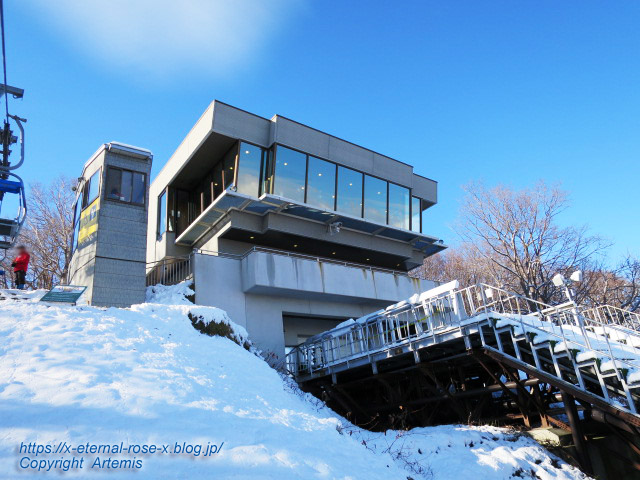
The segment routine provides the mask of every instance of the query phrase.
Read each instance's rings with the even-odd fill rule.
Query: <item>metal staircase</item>
[[[413,352],[416,363],[420,363],[420,352],[425,349],[444,348],[450,343],[462,340],[468,354],[479,351],[558,388],[635,426],[640,426],[640,315],[607,306],[584,310],[572,302],[556,306],[550,306],[492,286],[481,284],[459,289],[458,282],[452,282],[367,316],[344,324],[311,338],[291,351],[287,358],[287,366],[299,383],[338,374],[370,364],[373,374],[377,374],[377,364]]]

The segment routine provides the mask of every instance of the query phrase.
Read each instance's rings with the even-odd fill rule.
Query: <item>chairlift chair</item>
[[[6,250],[12,247],[15,243],[21,228],[25,220],[27,211],[24,184],[21,178],[14,173],[0,170],[0,249]],[[8,217],[2,213],[2,205],[6,194],[14,195],[18,195],[18,211],[16,217]],[[17,180],[9,180],[8,177],[13,177]]]

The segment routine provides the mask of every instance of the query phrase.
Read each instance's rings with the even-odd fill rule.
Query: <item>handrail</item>
[[[586,317],[597,319],[599,322],[612,325],[617,325],[626,329],[636,331],[640,335],[640,314],[614,306],[605,304],[583,310],[581,313]]]
[[[608,325],[577,314],[583,321],[579,323],[575,310],[567,308],[573,305],[564,304],[554,307],[483,283],[460,289],[453,289],[423,300],[418,296],[357,320],[357,321],[312,337],[292,350],[290,363],[296,371],[300,369],[299,360],[305,361],[304,370],[310,372],[343,362],[353,357],[371,355],[400,343],[407,343],[447,329],[461,327],[461,322],[482,313],[492,312],[518,315],[524,332],[534,330],[557,339],[569,350],[569,344],[578,346],[581,351],[595,353],[597,358],[609,357],[618,376],[620,363],[632,369],[640,369],[640,364],[615,356],[609,341],[610,334]],[[598,334],[586,330],[585,325],[602,327],[606,347],[599,349],[590,346],[588,336]],[[543,325],[527,322],[523,315],[535,315]],[[572,328],[580,328],[580,334],[576,335]],[[463,308],[456,311],[460,299]],[[407,316],[407,320],[400,320],[402,315]]]
[[[210,250],[197,249],[195,253],[239,259],[244,259],[254,252],[261,252],[301,259],[312,260],[318,262],[328,263],[356,268],[366,269],[375,272],[387,273],[397,275],[408,276],[408,272],[390,269],[352,262],[338,260],[327,257],[316,256],[285,250],[257,246],[253,246],[241,254],[231,254]]]
[[[193,254],[184,256],[166,257],[155,262],[146,262],[146,285],[151,286],[159,284],[168,285],[173,285],[181,282],[188,278],[193,273],[192,268],[192,260]]]
[[[243,258],[245,258],[252,253],[257,252],[261,252],[268,253],[296,258],[311,260],[319,262],[336,264],[356,268],[366,269],[374,272],[389,273],[395,275],[399,275],[408,276],[408,272],[390,269],[352,262],[338,260],[327,257],[316,256],[295,252],[258,246],[254,246],[248,250],[243,254]]]

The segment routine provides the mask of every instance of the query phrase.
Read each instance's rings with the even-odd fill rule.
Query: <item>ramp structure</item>
[[[350,320],[327,332],[310,338],[289,353],[286,366],[303,389],[325,400],[356,423],[376,429],[454,422],[522,420],[528,427],[535,424],[559,426],[573,431],[576,447],[580,450],[584,436],[580,430],[580,415],[609,424],[622,434],[638,435],[640,425],[640,315],[609,306],[583,310],[573,302],[552,306],[485,284],[462,288],[454,281],[356,320]],[[588,463],[588,455],[583,452],[582,464]]]

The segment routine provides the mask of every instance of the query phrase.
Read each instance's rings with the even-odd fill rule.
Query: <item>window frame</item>
[[[356,218],[364,219],[364,179],[366,174],[361,171],[344,165],[336,164],[337,168],[336,173],[336,193],[335,210],[337,214],[343,215],[347,216],[352,217],[352,215],[344,212],[337,209],[338,204],[339,190],[339,182],[340,168],[341,168],[355,172],[360,175],[361,179],[360,184],[360,214]]]
[[[333,166],[334,183],[333,190],[333,199],[332,197],[333,205],[330,211],[336,211],[337,201],[337,187],[338,183],[337,179],[338,173],[338,164],[332,161],[313,155],[307,154],[306,163],[305,182],[305,186],[304,203],[308,204],[317,208],[324,210],[324,208],[309,202],[308,193],[309,195],[309,169],[311,162],[311,158],[316,159],[329,164]]]
[[[369,221],[364,217],[365,207],[365,185],[367,176],[385,182],[386,186],[386,208],[385,223],[373,222],[378,224],[401,230],[412,231],[413,211],[411,198],[418,198],[421,202],[425,200],[413,194],[413,188],[387,179],[337,162],[319,155],[309,153],[294,147],[284,144],[274,142],[269,148],[263,149],[265,161],[263,163],[266,167],[261,169],[261,186],[265,185],[265,175],[270,174],[271,178],[268,191],[262,190],[260,194],[266,193],[273,194],[274,186],[277,181],[277,160],[278,148],[282,147],[299,153],[305,155],[304,195],[304,199],[303,203],[308,204],[308,190],[309,158],[313,157],[336,165],[335,181],[336,180],[334,205],[332,211],[338,214],[352,217],[352,215],[337,210],[339,193],[338,188],[338,183],[339,167],[349,169],[362,175],[362,179],[361,212],[359,218]],[[390,212],[389,194],[390,183],[409,190],[409,229],[406,230],[400,227],[394,227],[389,224]],[[413,232],[422,234],[422,210],[420,213],[420,232],[415,231]],[[271,155],[270,164],[266,159],[270,151]],[[245,140],[238,141],[251,144],[253,143]]]
[[[99,197],[101,193],[102,179],[102,167],[99,167],[87,180],[83,182],[82,190],[81,194],[78,199],[81,204],[81,210],[85,209]],[[90,192],[92,180],[97,174],[97,181],[98,179],[97,191],[96,195],[92,198],[88,198],[89,190]]]
[[[407,231],[411,231],[411,209],[412,189],[410,188],[395,182],[387,181],[387,223],[391,228],[395,228]],[[408,228],[397,227],[390,224],[391,214],[391,185],[393,185],[408,190],[408,198],[409,202],[408,209]]]
[[[264,193],[264,174],[265,170],[268,166],[266,164],[269,149],[255,143],[241,139],[239,139],[237,143],[238,147],[234,169],[234,180],[233,184],[236,191],[238,189],[239,173],[241,165],[240,163],[240,159],[242,152],[242,145],[243,143],[260,149],[261,152],[258,176],[258,193],[256,197],[257,199]],[[275,169],[275,164],[273,168]]]
[[[132,201],[129,201],[111,198],[108,197],[107,192],[108,188],[104,188],[104,200],[107,201],[127,205],[139,206],[146,207],[147,185],[147,173],[116,166],[108,165],[107,168],[107,180],[109,170],[116,170],[120,172],[120,191],[122,191],[122,173],[127,172],[131,173],[131,189]],[[144,186],[143,188],[144,192],[143,199],[143,203],[139,203],[133,202],[134,182],[134,174],[138,174],[143,176]],[[105,182],[105,186],[109,187],[108,186]]]
[[[270,194],[275,195],[275,187],[277,183],[277,172],[278,150],[280,147],[297,152],[305,156],[304,186],[303,199],[302,203],[306,203],[307,195],[308,166],[310,154],[299,149],[291,147],[287,145],[276,143],[274,143],[273,157],[272,162],[272,179],[270,187]],[[321,157],[313,155],[317,158],[328,161],[332,163],[336,163]],[[295,199],[289,199],[295,202]],[[288,198],[287,196],[282,198]]]
[[[168,230],[168,217],[169,213],[168,204],[168,193],[169,187],[167,186],[158,196],[157,226],[156,230],[157,238],[161,239]],[[162,197],[164,197],[165,211],[164,226],[164,230],[160,231],[161,220],[162,216]]]
[[[389,226],[389,181],[381,177],[363,172],[363,181],[362,196],[363,200],[362,211],[362,216],[363,220],[372,222],[377,224]],[[385,218],[385,223],[381,224],[380,223],[370,219],[367,219],[365,216],[366,202],[365,204],[366,196],[366,180],[367,176],[377,180],[383,181],[385,184],[386,195]],[[393,228],[398,228],[396,227],[390,227]]]
[[[410,210],[410,230],[416,233],[422,233],[422,203],[423,199],[417,196],[411,195]],[[413,219],[414,221],[413,200],[414,199],[418,200],[419,204],[419,209],[417,214],[418,216],[418,229],[414,231]]]
[[[74,212],[73,223],[73,229],[71,243],[71,253],[73,254],[77,249],[77,238],[79,234],[79,223],[82,211],[82,200],[84,193],[82,192],[77,198],[72,207]],[[78,205],[80,205],[80,209],[78,209]]]

